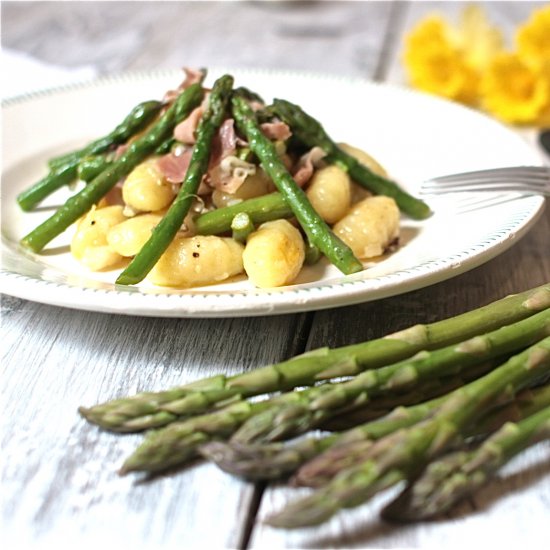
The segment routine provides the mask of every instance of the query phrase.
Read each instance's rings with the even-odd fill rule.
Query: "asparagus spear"
[[[202,84],[193,84],[181,93],[176,100],[145,134],[134,141],[122,155],[106,170],[102,172],[83,189],[78,193],[70,198],[53,215],[23,238],[21,244],[35,252],[39,252],[50,241],[65,230],[104,196],[121,178],[129,173],[135,166],[141,162],[169,137],[176,123],[187,117],[194,108],[200,104],[203,96]]]
[[[221,375],[211,377],[165,391],[140,393],[130,397],[117,399],[88,408],[82,407],[78,410],[88,420],[110,430],[124,432],[142,430],[165,425],[184,415],[199,413],[229,399],[238,399],[310,385],[320,380],[353,375],[410,357],[419,351],[443,347],[522,319],[550,307],[550,283],[518,294],[512,295],[477,309],[430,324],[413,326],[401,331],[370,341],[334,349],[322,348],[308,352],[280,363],[260,368],[250,372],[229,377]]]
[[[363,270],[362,264],[354,255],[351,249],[334,234],[314,209],[303,191],[298,186],[280,159],[272,142],[263,134],[253,111],[244,98],[236,94],[232,100],[232,112],[239,128],[245,134],[251,149],[260,160],[263,168],[273,181],[275,185],[290,207],[310,241],[319,248],[324,255],[341,271],[347,275]]]
[[[252,223],[257,224],[277,219],[286,218],[290,218],[294,216],[293,212],[279,192],[273,193],[245,200],[240,203],[210,211],[200,215],[195,218],[194,223],[195,231],[199,234],[208,235],[224,233],[230,231],[232,221],[237,215],[246,214],[250,217]]]
[[[447,511],[463,498],[476,491],[495,475],[502,466],[530,446],[544,440],[550,440],[550,405],[540,411],[516,423],[508,422],[475,449],[470,451],[458,451],[444,456],[428,465],[424,473],[382,511],[385,519],[414,521],[432,518]]]
[[[85,157],[79,160],[77,167],[77,178],[82,181],[89,183],[103,171],[111,165],[114,161],[114,156],[108,152],[107,154],[103,154]]]
[[[326,482],[344,468],[359,462],[372,446],[374,442],[398,430],[415,424],[431,415],[447,396],[441,396],[429,401],[410,406],[399,406],[393,409],[384,416],[339,433],[332,433],[319,437],[312,436],[288,443],[266,443],[244,444],[232,442],[214,441],[200,446],[199,451],[202,456],[214,462],[224,471],[251,480],[275,480],[294,474],[293,480],[295,484],[314,487]],[[513,401],[490,412],[472,427],[472,435],[490,433],[501,426],[507,421],[517,421],[532,414],[550,405],[550,384],[530,390],[525,390]]]
[[[235,441],[274,440],[304,432],[327,418],[349,408],[361,406],[373,398],[413,388],[417,382],[465,371],[467,367],[480,364],[491,358],[520,349],[550,333],[550,308],[517,323],[449,347],[365,373],[347,382],[339,383],[328,383],[304,390],[286,393],[258,402],[241,401],[214,412],[185,420],[175,422],[149,435],[124,464],[122,471],[158,471],[184,462],[197,454],[197,439],[201,431],[200,444],[216,438],[229,438],[232,434]]]
[[[246,444],[235,442],[212,441],[201,446],[199,450],[200,454],[215,463],[224,471],[251,480],[263,480],[278,479],[293,473],[306,462],[338,444],[338,448],[346,447],[345,443],[369,442],[423,419],[435,408],[442,398],[437,398],[427,402],[408,407],[398,407],[384,417],[354,428],[342,434],[330,434],[320,438],[312,437],[301,439],[292,444],[276,443],[258,443]]]
[[[170,244],[181,227],[196,195],[202,179],[208,168],[212,141],[227,113],[227,108],[233,84],[233,78],[229,75],[224,75],[215,82],[208,100],[208,105],[199,122],[196,132],[196,140],[187,172],[178,194],[160,223],[155,227],[149,239],[116,280],[117,284],[129,285],[136,284],[144,279]]]
[[[346,436],[339,440],[326,451],[313,458],[297,471],[293,479],[294,483],[298,485],[313,487],[323,486],[343,470],[359,464],[367,458],[374,440],[378,439],[396,430],[389,431],[369,440],[361,437],[361,433],[354,428]],[[550,384],[530,390],[525,390],[514,400],[490,411],[465,430],[465,437],[479,436],[491,433],[498,429],[507,422],[520,420],[550,406]],[[445,396],[437,400],[439,405],[445,401]],[[437,410],[434,406],[430,412]],[[410,426],[416,422],[410,422]]]
[[[241,212],[234,217],[231,223],[232,238],[242,243],[245,243],[248,237],[255,229],[254,225],[249,215],[244,212]]]
[[[381,396],[402,392],[406,394],[420,384],[439,379],[444,376],[468,372],[468,369],[486,361],[503,356],[532,344],[550,333],[550,308],[529,318],[457,344],[431,351],[425,351],[409,359],[360,374],[348,381],[336,384],[326,384],[303,391],[300,404],[278,405],[254,415],[242,425],[234,435],[232,440],[246,443],[257,440],[270,441],[298,435],[318,426],[327,419]]]
[[[483,377],[451,393],[432,417],[408,428],[400,430],[376,442],[372,447],[366,460],[359,465],[342,471],[331,482],[304,498],[296,501],[267,519],[267,523],[275,527],[292,528],[317,525],[329,519],[340,510],[362,504],[378,492],[412,477],[432,460],[459,442],[464,441],[464,435],[469,426],[493,406],[495,400],[512,399],[519,391],[533,384],[550,373],[550,336],[511,358],[501,366]]]
[[[400,209],[414,219],[424,219],[430,216],[431,212],[429,206],[424,202],[412,196],[405,191],[396,183],[373,172],[353,157],[345,152],[332,140],[318,121],[303,111],[300,107],[282,99],[275,99],[269,110],[289,125],[295,137],[309,147],[320,146],[326,153],[328,162],[337,163],[344,167],[354,181],[375,193],[393,197]]]
[[[115,156],[113,152],[109,152],[101,154],[86,156],[79,160],[77,168],[77,178],[87,183],[91,181],[103,171],[112,165],[115,160]],[[171,137],[166,140],[155,150],[154,154],[159,155],[163,155],[169,153],[172,147],[176,142],[175,138]]]
[[[61,187],[70,183],[76,179],[78,165],[81,159],[90,155],[96,155],[105,151],[118,144],[125,143],[129,138],[148,125],[158,114],[163,104],[157,101],[148,101],[138,104],[115,129],[105,136],[92,142],[83,148],[58,158],[50,160],[50,171],[48,175],[18,195],[17,201],[22,209],[26,211],[30,210],[46,197]]]

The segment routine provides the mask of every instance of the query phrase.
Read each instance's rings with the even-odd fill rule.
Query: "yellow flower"
[[[465,61],[453,38],[453,33],[444,20],[437,16],[432,16],[420,22],[406,38],[404,57],[404,62],[412,85],[421,90],[443,96],[449,99],[470,103],[474,102],[477,95],[477,75],[470,65]]]
[[[528,64],[516,53],[502,53],[495,57],[482,78],[481,88],[483,107],[489,112],[506,122],[518,124],[544,124],[550,112],[550,72],[547,68],[539,71]]]
[[[516,43],[518,52],[525,62],[539,68],[550,63],[550,5],[535,11],[524,25],[520,26],[516,34]]]
[[[405,42],[404,62],[412,85],[422,90],[440,95],[450,99],[470,104],[476,103],[479,93],[478,84],[480,75],[494,55],[502,50],[502,37],[500,32],[489,23],[483,11],[478,6],[470,5],[463,10],[459,24],[454,28],[438,15],[431,15],[420,22],[408,35]]]
[[[502,34],[499,29],[491,25],[484,12],[479,6],[469,4],[463,9],[458,27],[455,32],[455,40],[467,63],[479,71],[483,71],[495,55],[503,50],[503,39]]]

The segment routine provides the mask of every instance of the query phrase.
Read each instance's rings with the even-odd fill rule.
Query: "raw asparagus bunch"
[[[364,461],[359,465],[343,470],[326,485],[305,498],[295,501],[280,512],[267,519],[267,523],[276,527],[293,528],[317,525],[327,520],[342,509],[360,505],[377,493],[403,480],[411,479],[431,461],[453,446],[463,442],[469,427],[482,415],[488,412],[495,402],[513,399],[521,390],[534,384],[550,374],[550,336],[511,358],[502,365],[488,374],[449,394],[445,401],[429,419],[394,433],[380,440],[373,445]]]
[[[424,390],[424,397],[440,394],[437,385],[445,383],[444,377],[455,375],[467,376],[470,369],[531,344],[550,333],[550,308],[522,321],[473,338],[457,344],[431,351],[425,351],[409,359],[362,373],[345,382],[318,386],[301,392],[301,402],[274,406],[254,415],[242,425],[233,437],[234,441],[246,443],[256,441],[272,441],[296,436],[317,427],[326,420],[374,400],[398,394],[409,400],[417,389]],[[423,385],[428,383],[437,384],[434,389],[426,391]]]
[[[451,509],[453,505],[468,495],[476,491],[491,479],[503,465],[530,446],[544,440],[550,440],[550,405],[545,408],[516,423],[508,422],[475,449],[451,453],[429,464],[424,473],[382,511],[385,519],[416,521],[435,517]]]
[[[496,330],[432,352],[424,352],[410,359],[363,373],[348,381],[339,383],[327,383],[300,391],[288,392],[259,402],[240,401],[215,412],[176,422],[151,434],[125,463],[122,468],[122,472],[137,471],[158,471],[183,463],[197,455],[198,446],[217,438],[227,438],[246,443],[259,440],[268,441],[286,438],[308,431],[328,419],[347,410],[360,407],[372,400],[401,394],[410,400],[410,392],[422,387],[423,383],[462,373],[487,361],[518,350],[539,340],[550,333],[550,309],[546,309],[526,319]]]
[[[289,444],[279,443],[248,443],[214,441],[202,445],[199,449],[200,454],[216,464],[224,471],[251,480],[263,480],[278,479],[292,474],[301,466],[329,449],[344,447],[353,443],[369,443],[399,429],[413,424],[427,417],[443,399],[437,398],[430,401],[407,407],[401,406],[397,407],[383,417],[353,428],[343,433],[331,433],[322,437],[308,437]]]
[[[393,197],[400,209],[414,219],[426,219],[431,213],[429,206],[421,200],[412,196],[402,189],[397,183],[376,174],[341,149],[337,145],[326,132],[320,123],[298,106],[286,100],[280,99],[275,99],[272,105],[267,109],[288,124],[296,138],[309,147],[321,147],[327,155],[327,160],[332,163],[337,163],[345,168],[353,180],[376,194],[381,194]]]
[[[313,458],[298,469],[293,478],[293,484],[312,487],[320,487],[326,484],[340,472],[348,468],[361,464],[368,456],[374,441],[397,430],[390,431],[370,440],[361,439],[361,431],[351,430],[350,434],[338,441],[324,452]],[[494,408],[465,430],[465,438],[475,438],[489,434],[499,429],[507,422],[517,422],[550,406],[550,384],[529,390],[525,390],[514,400],[499,407]],[[437,404],[433,406],[431,412],[436,411],[438,406],[444,402],[445,397],[437,399]],[[416,423],[409,419],[409,425]],[[429,411],[424,418],[428,417]],[[365,429],[370,425],[366,424]]]
[[[362,461],[364,456],[376,441],[403,428],[411,426],[425,419],[443,403],[445,395],[432,400],[407,407],[399,406],[389,411],[385,416],[357,426],[340,433],[330,433],[320,437],[312,436],[288,443],[264,443],[242,444],[234,442],[213,441],[200,447],[199,451],[201,455],[218,465],[224,471],[249,480],[274,480],[288,477],[294,473],[293,484],[315,487],[327,482],[339,472]],[[479,422],[472,427],[472,435],[487,434],[499,428],[506,422],[516,422],[533,414],[546,407],[550,407],[550,384],[530,390],[526,390],[513,401],[491,411]]]
[[[140,431],[165,425],[187,416],[208,411],[229,400],[240,400],[254,396],[280,391],[285,391],[302,386],[310,386],[322,380],[355,375],[361,372],[387,365],[407,358],[422,350],[431,350],[459,342],[477,335],[523,319],[550,307],[550,283],[506,298],[457,316],[426,325],[416,325],[378,339],[334,349],[320,348],[295,357],[286,361],[234,376],[218,375],[160,392],[148,392],[111,401],[88,408],[81,407],[80,412],[86,419],[106,429],[118,432]]]

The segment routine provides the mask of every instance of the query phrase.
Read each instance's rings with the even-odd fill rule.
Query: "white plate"
[[[220,285],[186,290],[171,290],[142,285],[126,288],[113,285],[117,272],[90,273],[77,264],[67,252],[70,230],[53,241],[42,256],[25,252],[17,245],[20,238],[52,213],[52,207],[61,204],[68,192],[63,189],[48,199],[39,211],[24,215],[15,203],[16,194],[44,175],[47,158],[82,145],[109,130],[134,105],[142,100],[161,97],[165,90],[175,87],[182,77],[178,70],[153,74],[131,74],[12,99],[3,104],[2,253],[1,292],[38,302],[80,309],[124,314],[174,317],[224,317],[278,314],[342,306],[386,297],[424,287],[470,270],[506,250],[528,231],[544,208],[544,199],[537,196],[471,194],[449,195],[429,201],[435,214],[423,223],[402,218],[402,245],[398,251],[382,259],[357,275],[345,276],[324,262],[305,270],[295,285],[266,291],[256,289],[243,279]],[[512,131],[481,114],[449,102],[397,87],[322,75],[233,70],[237,85],[244,85],[260,93],[266,101],[279,96],[299,104],[320,120],[336,141],[344,141],[363,148],[377,158],[399,182],[413,194],[423,178],[448,173],[514,164],[541,164],[537,153]],[[210,69],[210,80],[222,74],[222,70]]]

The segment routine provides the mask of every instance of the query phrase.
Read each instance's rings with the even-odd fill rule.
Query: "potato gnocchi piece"
[[[76,231],[71,242],[70,249],[72,254],[78,261],[94,271],[98,271],[113,266],[122,260],[122,256],[108,245],[107,235],[111,228],[127,219],[123,213],[123,207],[118,205],[101,208],[94,208],[81,218],[77,224]]]
[[[107,241],[112,250],[125,257],[130,257],[135,255],[140,251],[151,235],[152,230],[156,227],[163,217],[159,214],[150,213],[135,216],[127,219],[111,228],[108,232],[107,237]]]
[[[264,195],[271,192],[275,189],[274,185],[269,177],[261,168],[257,168],[255,173],[248,175],[244,181],[234,193],[228,193],[218,189],[215,189],[212,194],[212,202],[216,208],[222,208],[240,201]]]
[[[383,166],[375,159],[370,155],[363,150],[359,148],[350,145],[346,143],[339,143],[338,146],[344,151],[348,154],[356,159],[362,164],[368,168],[374,173],[384,177],[388,177],[387,173]]]
[[[383,254],[390,244],[394,242],[399,236],[399,222],[400,216],[398,208],[393,198],[380,195],[369,197],[356,204],[346,216],[333,226],[333,232],[345,242],[359,259],[371,258]]]
[[[148,275],[147,279],[155,285],[166,286],[191,287],[214,284],[243,272],[243,245],[232,239],[215,236],[197,236],[191,237],[177,236],[172,242]]]
[[[349,210],[351,203],[351,184],[350,179],[347,173],[339,167],[335,165],[330,165],[316,170],[307,188],[306,193],[307,197],[314,208],[324,221],[330,224],[334,223],[341,219]]]
[[[128,175],[125,180],[122,187],[122,196],[125,203],[132,209],[139,212],[151,212],[165,208],[174,200],[176,193],[174,187],[163,175],[157,165],[157,159],[153,157],[136,166]]]
[[[302,267],[305,257],[305,243],[299,230],[286,220],[274,220],[260,225],[258,229],[248,237],[243,256],[244,269],[252,283],[259,288],[269,288],[282,286],[290,283],[296,278]]]
[[[388,177],[388,174],[384,167],[370,155],[363,150],[345,143],[338,144],[340,148],[353,157],[368,168],[374,173],[383,177]],[[372,195],[370,191],[362,186],[352,181],[351,186],[351,203],[355,204]]]

